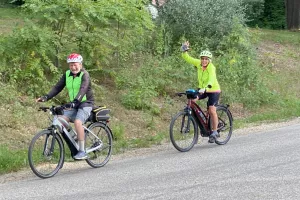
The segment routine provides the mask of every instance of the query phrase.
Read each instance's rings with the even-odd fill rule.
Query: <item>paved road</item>
[[[62,170],[52,178],[43,180],[33,175],[20,180],[10,181],[0,184],[0,199],[70,199],[74,200],[79,199],[130,200],[128,199],[144,200],[157,199],[161,200],[170,199],[239,199],[265,199],[300,199],[300,136],[300,125],[293,125],[266,132],[254,133],[233,137],[227,145],[221,146],[213,144],[208,144],[206,139],[202,144],[196,145],[190,152],[184,153],[177,152],[170,144],[163,150],[124,158],[111,160],[105,167],[98,169],[93,169],[83,162],[76,163],[78,168],[70,170]]]

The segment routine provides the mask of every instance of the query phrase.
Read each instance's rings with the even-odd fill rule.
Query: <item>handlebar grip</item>
[[[51,108],[43,106],[41,107],[39,107],[38,111],[44,111],[45,112],[49,109]]]
[[[180,92],[178,93],[174,93],[178,96],[181,97],[182,95],[186,95],[186,93],[184,92]]]

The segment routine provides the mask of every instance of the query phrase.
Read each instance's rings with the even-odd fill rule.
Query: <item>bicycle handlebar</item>
[[[180,92],[178,93],[174,93],[178,96],[181,97],[182,95],[186,95],[186,92]]]
[[[62,106],[58,106],[46,107],[45,106],[39,107],[38,111],[42,111],[47,112],[49,109],[53,114],[57,115],[61,115],[63,114],[63,110],[68,107],[64,106],[66,105],[60,105]]]
[[[46,107],[42,106],[43,107],[39,107],[38,111],[44,111],[45,112],[50,109],[50,107]]]
[[[189,92],[191,92],[190,90],[192,90],[192,94],[193,93],[196,94],[197,93],[201,93],[199,94],[204,93],[206,92],[206,88],[203,89],[199,88],[195,90],[193,89],[190,89],[188,90],[184,92],[180,92],[176,93],[175,92],[176,96],[182,97],[180,96],[187,95],[188,95]],[[207,88],[211,88],[211,84],[210,86],[209,84]]]

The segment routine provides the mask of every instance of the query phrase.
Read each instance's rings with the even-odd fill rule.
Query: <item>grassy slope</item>
[[[300,91],[298,76],[300,73],[300,53],[299,49],[300,41],[300,33],[293,33],[285,31],[256,30],[250,30],[254,36],[261,67],[265,68],[265,81],[269,87],[273,89],[275,95],[286,97],[278,101],[283,101],[282,106],[279,110],[280,116],[275,106],[269,105],[257,110],[244,110],[235,105],[232,106],[232,111],[235,119],[235,127],[239,127],[263,121],[274,120],[288,119],[295,116],[299,116],[300,111],[299,98]],[[184,100],[176,99],[172,99],[173,104],[169,104],[170,101],[165,99],[157,99],[157,103],[161,106],[161,115],[154,117],[150,113],[141,111],[127,110],[120,104],[120,95],[116,95],[110,85],[102,84],[96,90],[97,98],[97,104],[102,105],[106,105],[112,109],[112,118],[110,124],[117,139],[115,149],[115,151],[124,151],[128,148],[137,147],[143,147],[167,141],[169,124],[171,117],[180,109],[184,106]],[[0,104],[0,119],[2,123],[0,125],[0,130],[3,134],[0,143],[0,163],[8,163],[6,168],[2,165],[0,168],[4,171],[17,170],[19,166],[27,162],[26,159],[27,148],[30,141],[34,134],[40,129],[47,126],[47,114],[36,111],[38,106],[32,98],[20,96],[16,90],[10,86],[4,85],[0,82],[2,90],[0,96],[1,102],[6,102],[5,105]],[[10,34],[12,22],[18,21],[7,8],[3,10],[0,7],[0,30],[5,34]],[[8,160],[11,150],[18,151],[18,157],[13,164]]]
[[[21,23],[20,18],[22,18],[22,16],[21,16],[18,8],[1,8],[0,6],[0,34],[7,34],[10,32],[11,32],[13,26]]]
[[[273,95],[278,96],[278,101],[280,106],[276,107],[272,105],[267,105],[263,108],[260,108],[250,119],[255,120],[256,119],[275,120],[279,120],[296,116],[300,116],[300,103],[299,99],[300,95],[299,79],[300,67],[300,51],[299,47],[300,43],[300,32],[279,31],[269,30],[252,30],[252,34],[257,36],[258,40],[255,44],[260,62],[260,66],[264,68],[265,72],[263,75],[266,83],[273,91]]]

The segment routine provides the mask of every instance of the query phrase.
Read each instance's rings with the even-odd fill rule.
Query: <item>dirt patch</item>
[[[298,71],[300,67],[300,63],[299,61],[300,55],[299,46],[285,45],[279,43],[275,43],[270,41],[266,41],[261,43],[257,46],[257,54],[262,62],[262,64],[266,66],[270,69],[274,71],[281,71],[283,67],[285,69],[283,70],[294,71]]]

